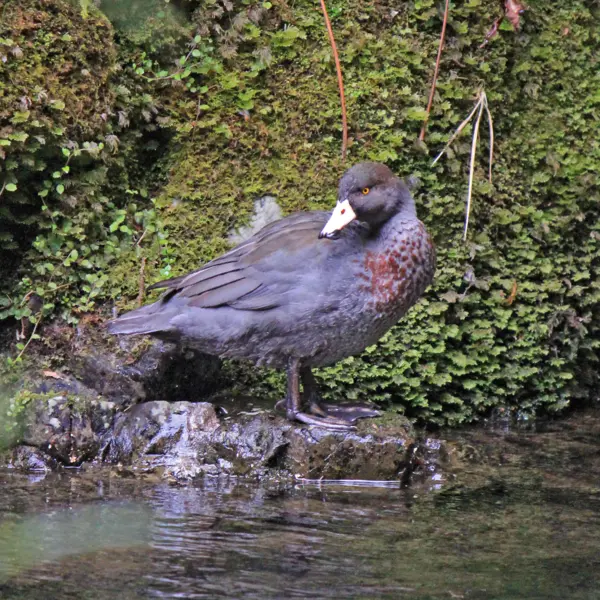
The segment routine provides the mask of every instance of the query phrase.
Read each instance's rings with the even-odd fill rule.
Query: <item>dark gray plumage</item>
[[[310,367],[332,364],[345,357],[358,353],[381,337],[415,302],[432,280],[435,267],[435,252],[430,237],[417,217],[414,202],[406,186],[386,166],[376,163],[361,163],[347,171],[340,183],[338,204],[333,214],[320,211],[295,214],[268,225],[247,241],[192,273],[155,284],[151,288],[165,288],[166,292],[157,302],[126,314],[108,324],[109,332],[117,334],[149,334],[180,341],[199,350],[224,357],[248,359],[260,364],[288,368],[288,417],[341,430],[361,416],[374,416],[374,410],[352,409],[346,413],[320,405]],[[299,387],[299,377],[304,384],[304,400],[308,412],[302,410]]]

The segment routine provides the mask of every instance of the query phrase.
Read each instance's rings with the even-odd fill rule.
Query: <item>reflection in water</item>
[[[74,509],[68,507],[60,508],[39,514],[22,516],[12,515],[0,521],[0,582],[24,569],[37,566],[41,563],[57,561],[103,550],[123,548],[146,545],[149,537],[149,509],[145,506],[136,506],[130,503],[103,503],[78,507]]]
[[[192,487],[179,487],[89,474],[51,475],[37,481],[13,474],[0,474],[0,598],[36,599],[241,598],[247,599],[304,598],[343,598],[432,600],[454,598],[484,600],[555,599],[583,600],[600,598],[600,438],[576,433],[568,447],[551,437],[518,439],[501,450],[503,466],[497,461],[461,476],[437,491],[375,487],[301,484],[291,490],[211,481]],[[473,440],[469,448],[491,455],[482,440]]]

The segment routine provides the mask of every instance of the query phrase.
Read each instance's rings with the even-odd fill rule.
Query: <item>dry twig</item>
[[[41,314],[35,322],[33,330],[27,341],[14,361],[16,362],[22,357],[32,340],[40,336],[36,336],[36,332],[40,323],[41,323],[42,318]]]
[[[144,256],[141,260],[141,265],[140,267],[138,287],[139,290],[137,300],[138,306],[142,306],[144,300],[145,294],[145,275],[146,257]]]
[[[486,111],[490,136],[489,169],[488,175],[490,183],[492,182],[493,149],[494,141],[493,122],[486,95],[483,89],[478,92],[476,104],[466,119],[460,124],[443,149],[433,161],[432,166],[437,162],[474,116],[477,113],[473,127],[473,133],[470,156],[469,167],[469,174],[465,221],[463,239],[466,240],[472,201],[472,193],[474,177],[474,166],[478,140],[479,128],[484,109]]]
[[[504,19],[509,21],[516,32],[520,27],[520,17],[526,10],[525,6],[516,0],[505,0],[504,7],[504,14],[495,19],[490,29],[486,34],[483,43],[479,46],[482,48],[494,37],[498,34],[500,26]]]

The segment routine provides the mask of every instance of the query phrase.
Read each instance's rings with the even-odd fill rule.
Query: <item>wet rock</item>
[[[22,424],[21,443],[37,449],[60,464],[71,466],[76,466],[97,456],[101,446],[101,440],[112,424],[115,404],[98,398],[86,399],[65,395],[38,398],[33,401]]]
[[[379,437],[369,434],[343,433],[345,434],[326,432],[322,430],[293,429],[289,433],[289,448],[285,458],[285,465],[298,476],[309,479],[352,479],[385,480],[401,478],[408,465],[407,449],[411,443],[405,438],[394,436]]]
[[[59,466],[59,462],[40,449],[28,446],[21,445],[16,447],[10,452],[3,455],[0,461],[0,465],[30,473],[41,472],[52,470],[56,470]]]
[[[113,430],[107,439],[103,460],[111,464],[130,465],[145,471],[158,468],[177,479],[188,479],[205,475],[254,475],[261,466],[265,466],[270,462],[280,446],[288,444],[281,438],[281,432],[273,429],[270,424],[254,419],[246,419],[224,422],[220,420],[213,405],[209,403],[200,403],[155,401],[138,405],[126,413],[121,413],[117,416]]]
[[[363,421],[354,432],[334,432],[292,423],[274,413],[272,403],[250,398],[235,398],[225,392],[215,393],[221,384],[218,359],[186,351],[161,341],[145,338],[117,338],[105,335],[100,324],[84,322],[73,337],[64,340],[71,350],[67,362],[50,370],[42,366],[14,391],[24,399],[18,408],[23,411],[14,463],[24,470],[65,466],[110,465],[132,476],[137,473],[183,481],[209,476],[243,477],[275,480],[304,479],[350,479],[395,480],[408,485],[419,475],[438,468],[435,457],[422,450],[426,441],[420,440],[408,420],[399,415],[387,414],[384,418]],[[201,400],[211,396],[219,406]]]
[[[286,451],[289,445],[288,433],[291,427],[289,423],[268,413],[261,413],[257,415],[242,415],[222,420],[221,426],[208,436],[198,436],[197,450],[203,457],[204,464],[203,471],[207,474],[215,474],[224,473],[230,475],[262,478],[269,474],[286,475],[290,473],[284,462]],[[178,470],[174,468],[168,472],[178,478]]]
[[[335,432],[291,424],[286,420],[268,413],[219,418],[212,403],[200,403],[155,401],[138,405],[129,411],[116,416],[114,427],[106,439],[106,446],[102,458],[105,463],[128,465],[143,471],[159,470],[166,476],[180,481],[208,475],[222,475],[261,478],[274,476],[313,479],[405,479],[406,473],[414,471],[411,447],[415,440],[408,437],[404,429],[398,430],[394,436],[387,431],[382,433],[373,424],[364,432]]]
[[[70,408],[66,396],[58,396],[41,399],[34,401],[32,408],[28,413],[23,432],[22,439],[25,444],[39,449],[48,455],[62,462],[69,462],[69,457],[71,446]]]
[[[118,414],[111,432],[106,439],[106,447],[102,457],[105,462],[130,465],[136,461],[155,456],[159,457],[180,451],[184,445],[191,443],[194,433],[208,433],[220,426],[213,405],[208,403],[199,403],[155,401],[136,405],[130,411]]]
[[[123,411],[109,401],[97,399],[76,405],[65,395],[34,402],[25,424],[21,443],[44,456],[49,465],[75,466],[86,463],[117,466],[131,474],[152,474],[176,481],[187,481],[208,476],[221,476],[276,480],[395,480],[406,486],[420,478],[432,479],[440,468],[441,442],[418,438],[406,419],[399,417],[395,426],[378,420],[364,422],[354,432],[336,432],[292,423],[270,411],[251,411],[247,413],[222,415],[220,410],[211,403],[153,401],[137,404]],[[26,470],[37,462],[21,458],[17,463]]]

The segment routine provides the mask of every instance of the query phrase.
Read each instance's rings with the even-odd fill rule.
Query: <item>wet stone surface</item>
[[[361,423],[356,432],[335,432],[293,424],[269,411],[246,414],[224,415],[217,405],[206,403],[153,401],[138,404],[121,413],[109,402],[88,403],[85,407],[70,407],[66,398],[59,396],[46,401],[38,401],[30,414],[23,433],[22,442],[7,459],[13,466],[24,469],[54,468],[58,466],[75,466],[83,464],[112,465],[141,474],[157,473],[167,478],[183,481],[206,476],[238,476],[257,479],[294,477],[308,479],[330,479],[409,480],[415,470],[425,471],[435,461],[422,462],[423,453],[414,449],[424,445],[406,433],[407,425],[403,419],[397,419],[401,425],[391,435],[389,423],[383,426],[375,422]]]

